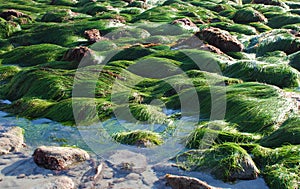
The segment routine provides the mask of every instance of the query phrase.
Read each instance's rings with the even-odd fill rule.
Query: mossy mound
[[[255,61],[239,61],[227,67],[224,72],[225,76],[237,78],[241,79],[245,81],[256,81],[269,84],[275,85],[282,88],[287,88],[298,87],[300,83],[299,82],[299,72],[287,65],[283,64],[271,64],[263,62]]]
[[[288,31],[286,30],[274,30],[271,32],[267,32],[255,37],[251,39],[250,38],[250,43],[246,50],[249,52],[254,53],[258,56],[262,56],[266,54],[268,52],[278,51],[283,51],[288,54],[291,54],[298,51],[300,46],[300,40]]]
[[[300,16],[296,14],[280,14],[277,16],[275,16],[269,19],[268,24],[271,28],[280,28],[287,25],[298,23],[300,22]]]
[[[224,30],[228,31],[232,33],[233,32],[246,35],[254,35],[258,33],[254,27],[242,24],[235,24],[224,22],[217,22],[215,23],[210,24],[210,26],[216,27],[221,29]]]
[[[256,141],[261,137],[245,133],[241,133],[236,131],[235,129],[235,125],[224,122],[217,121],[213,121],[211,122],[203,123],[198,126],[187,138],[186,145],[187,148],[199,149],[216,144],[221,144],[226,142],[243,143],[251,143]]]
[[[163,143],[163,139],[162,138],[159,134],[154,132],[143,130],[134,130],[136,131],[123,132],[114,134],[113,136],[114,140],[123,144],[134,145],[138,146],[139,147],[151,147],[156,145],[160,145]]]
[[[60,9],[56,10],[50,11],[43,15],[41,19],[42,22],[67,22],[67,21],[81,18],[85,18],[89,16],[87,15],[81,14],[70,11],[72,10],[64,9]]]
[[[8,83],[13,76],[18,73],[21,69],[19,67],[15,66],[0,66],[0,83],[3,84]]]
[[[288,56],[289,61],[289,65],[298,70],[299,72],[300,70],[300,52],[295,52],[297,53],[294,53]]]
[[[280,126],[278,130],[274,131],[273,133],[268,136],[264,137],[260,142],[261,145],[266,147],[270,147],[274,148],[275,147],[279,147],[283,145],[299,145],[300,143],[300,118],[298,117],[292,117],[287,120]]]
[[[257,11],[252,8],[248,7],[246,8],[240,9],[236,11],[233,18],[234,22],[238,23],[242,23],[259,22],[266,22],[267,20],[264,16],[264,15]]]
[[[66,71],[55,69],[57,70],[51,69],[36,68],[32,69],[23,70],[17,73],[4,88],[4,94],[6,98],[12,100],[16,100],[23,97],[35,97],[45,99],[59,100],[67,98],[71,96],[72,84],[73,80],[73,76],[68,74],[68,72]]]
[[[206,151],[196,150],[189,151],[178,156],[177,157],[177,164],[182,167],[186,169],[200,171],[208,171],[217,178],[226,181],[233,181],[237,179],[256,179],[260,171],[256,168],[255,164],[246,150],[245,150],[236,144],[232,143],[225,143],[220,145],[216,145]]]
[[[0,56],[2,60],[2,64],[14,64],[26,67],[28,66],[32,66],[36,65],[53,61],[60,60],[67,49],[60,46],[51,44],[41,44],[39,45],[25,46],[19,47]]]
[[[263,177],[270,188],[281,189],[281,188],[286,189],[297,188],[299,185],[300,176],[299,172],[300,166],[299,167],[300,150],[300,146],[296,145],[292,146],[286,146],[272,150],[267,148],[265,148],[258,146],[251,150],[254,160],[261,168]]]
[[[168,117],[163,112],[161,108],[157,106],[153,105],[139,104],[131,104],[127,105],[122,105],[116,108],[114,111],[115,116],[119,119],[128,121],[132,123],[136,123],[140,122],[140,123],[159,124],[168,124],[169,122]]]
[[[212,107],[212,103],[216,104],[225,101],[227,102],[226,106],[225,119],[230,122],[238,124],[238,130],[243,132],[260,133],[267,133],[273,130],[275,125],[282,122],[290,111],[296,111],[296,105],[292,100],[281,97],[279,89],[273,86],[256,83],[241,83],[243,84],[230,85],[226,88],[221,86],[215,87],[196,87],[196,91],[198,95],[201,113],[200,116],[203,118],[209,118],[211,115]],[[190,100],[193,97],[195,89],[186,89],[179,93],[179,95],[175,95],[168,99],[167,104],[167,108],[180,109],[182,101],[187,105],[190,103],[195,103]],[[219,108],[212,111],[218,115],[222,115],[221,109]],[[212,96],[215,100],[212,102]],[[195,112],[190,112],[191,114],[195,114]],[[191,108],[195,105],[191,104]]]

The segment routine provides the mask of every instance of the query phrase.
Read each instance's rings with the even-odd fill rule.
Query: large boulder
[[[0,134],[0,155],[7,154],[11,152],[17,152],[21,150],[24,146],[24,142],[23,129],[19,127],[13,127],[8,130],[8,131],[1,133]]]
[[[221,51],[226,52],[238,52],[243,51],[244,47],[242,43],[234,37],[228,32],[224,30],[222,30],[218,28],[211,27],[209,28],[204,29],[196,34],[199,37],[205,41],[209,44],[214,46],[220,49]]]
[[[92,55],[92,50],[87,47],[83,46],[78,46],[80,47],[76,47],[68,50],[64,55],[62,59],[65,61],[69,61],[72,62],[72,61],[80,63],[79,62],[84,58],[88,58],[85,60],[92,60],[90,59]]]
[[[100,40],[105,38],[101,37],[100,31],[97,29],[91,29],[89,30],[84,31],[84,35],[86,39],[87,38],[90,43],[94,43],[100,41]]]
[[[165,177],[166,180],[168,185],[169,185],[173,188],[171,189],[220,189],[215,187],[214,187],[207,184],[207,183],[200,180],[196,178],[184,176],[180,176],[176,175],[167,174]]]
[[[90,159],[90,158],[89,154],[85,151],[81,149],[74,148],[68,147],[43,146],[42,146],[35,150],[33,155],[34,159],[34,162],[38,165],[43,167],[47,169],[56,170],[62,170],[67,169],[71,166],[76,163],[85,161]]]

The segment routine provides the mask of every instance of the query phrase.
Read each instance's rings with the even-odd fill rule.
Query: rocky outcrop
[[[64,55],[62,59],[66,61],[70,61],[79,62],[85,57],[91,57],[92,53],[92,50],[87,47],[83,46],[78,46],[80,47],[76,47],[68,50]]]
[[[85,151],[81,149],[74,148],[68,147],[57,147],[51,146],[47,147],[45,146],[41,146],[35,150],[33,155],[34,159],[34,162],[38,165],[43,167],[47,169],[56,170],[62,170],[67,169],[74,164],[80,162],[85,161],[90,159],[90,158],[89,154]]]
[[[222,51],[225,52],[238,52],[243,51],[244,47],[242,43],[234,37],[228,32],[224,30],[217,28],[209,27],[211,28],[208,28],[204,29],[196,34],[199,38],[204,40],[205,41],[209,44],[218,48]]]
[[[92,30],[88,30],[84,31],[84,35],[86,39],[87,38],[90,43],[94,43],[99,41],[105,38],[101,37],[100,31],[97,29],[90,29]]]
[[[168,185],[172,187],[172,189],[221,189],[208,185],[207,183],[196,178],[184,176],[180,176],[176,175],[167,174],[165,177],[166,180]]]
[[[15,17],[18,18],[23,17],[30,18],[29,16],[19,11],[12,9],[4,11],[1,13],[0,12],[0,17],[1,17],[6,20],[12,20],[14,16]]]
[[[198,27],[188,18],[180,18],[182,19],[177,19],[172,22],[171,24],[181,24],[185,26],[194,27]]]
[[[25,146],[24,142],[23,129],[19,127],[12,127],[12,128],[5,132],[0,134],[0,155],[7,154],[11,152],[18,152]]]

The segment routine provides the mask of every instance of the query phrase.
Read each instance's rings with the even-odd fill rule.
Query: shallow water
[[[166,161],[171,157],[184,150],[184,148],[179,142],[180,137],[176,140],[172,137],[167,138],[165,145],[161,147],[150,149],[138,148],[130,146],[117,144],[110,139],[109,134],[117,131],[126,130],[133,125],[114,119],[111,119],[100,124],[89,126],[83,126],[77,127],[65,126],[59,123],[43,118],[42,119],[30,120],[23,118],[16,117],[0,111],[0,125],[5,127],[18,126],[22,127],[25,131],[25,139],[26,143],[29,147],[28,150],[31,151],[38,146],[43,145],[54,145],[58,146],[65,145],[76,146],[88,150],[105,159],[113,152],[117,150],[127,150],[143,154],[147,157],[148,165],[154,170],[154,174],[158,177],[160,177],[167,173],[182,175],[193,176],[205,181],[211,185],[225,188],[240,189],[244,188],[251,189],[266,189],[268,188],[262,178],[249,181],[240,181],[230,184],[214,179],[209,175],[197,172],[186,172],[172,166]],[[188,131],[187,126],[193,122],[186,118],[176,124],[182,124]],[[161,125],[156,125],[154,129],[155,131],[164,130]],[[178,134],[185,131],[177,130]],[[140,125],[146,128],[150,125]]]

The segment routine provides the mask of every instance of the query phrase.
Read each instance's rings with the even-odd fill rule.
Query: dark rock
[[[105,38],[101,37],[100,31],[97,29],[90,29],[92,30],[88,30],[84,31],[84,35],[88,40],[90,43],[94,43],[104,39]]]
[[[24,146],[24,142],[23,129],[19,127],[12,127],[11,129],[6,132],[0,134],[0,155],[7,154],[11,152],[17,152],[21,150]]]
[[[68,147],[57,147],[51,146],[47,147],[45,146],[41,146],[35,150],[33,155],[34,157],[34,162],[38,165],[43,167],[47,169],[56,170],[63,170],[76,163],[84,161],[90,159],[90,158],[89,154],[85,151],[81,149],[74,148]]]
[[[239,52],[243,50],[244,48],[243,44],[234,37],[228,32],[224,30],[217,28],[210,27],[210,28],[203,29],[203,30],[195,34],[209,44],[214,46],[220,49],[221,51],[226,52]]]
[[[194,27],[198,27],[188,18],[180,18],[182,19],[177,19],[172,22],[171,24],[181,24],[185,26]]]
[[[78,63],[85,57],[91,57],[92,55],[92,50],[87,47],[83,46],[79,46],[81,47],[76,47],[72,49],[69,49],[64,55],[62,59],[66,61],[71,61],[78,62]]]
[[[1,13],[0,12],[0,17],[4,18],[6,20],[12,20],[13,17],[19,18],[22,17],[30,18],[29,16],[19,11],[12,9],[4,11]]]
[[[208,185],[207,183],[196,178],[184,176],[180,176],[167,174],[165,177],[166,180],[168,185],[169,185],[173,188],[171,189],[218,189],[218,188]]]

